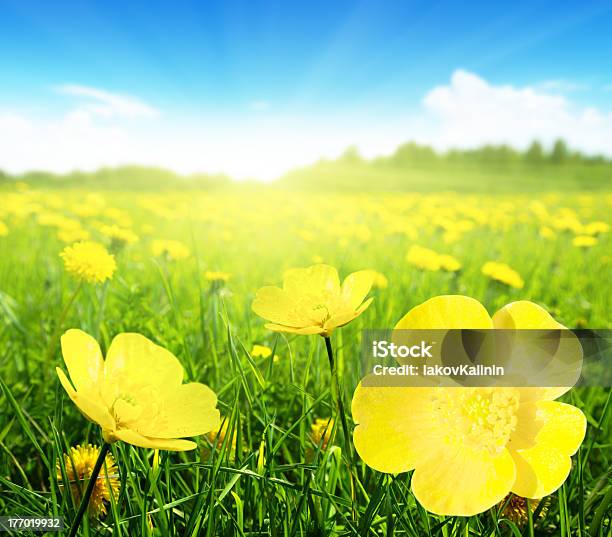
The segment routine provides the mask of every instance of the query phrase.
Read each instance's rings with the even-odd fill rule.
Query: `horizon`
[[[59,179],[65,179],[80,175],[95,175],[107,171],[129,170],[154,171],[171,174],[178,178],[188,180],[202,177],[223,179],[235,183],[244,183],[249,182],[265,184],[270,184],[281,181],[302,170],[315,167],[321,164],[341,164],[344,157],[357,158],[359,164],[372,165],[379,164],[381,160],[392,160],[402,148],[412,146],[418,149],[432,151],[434,158],[428,164],[441,164],[443,160],[458,154],[468,162],[472,155],[487,149],[512,151],[518,160],[515,162],[538,167],[547,166],[557,167],[561,164],[566,164],[577,157],[580,164],[591,163],[612,164],[612,159],[601,153],[585,153],[567,145],[565,139],[558,138],[549,144],[544,144],[538,139],[532,140],[528,147],[522,149],[504,144],[484,144],[469,148],[450,147],[442,150],[426,144],[420,144],[412,140],[406,140],[395,147],[393,151],[383,155],[375,155],[369,158],[363,156],[357,146],[349,146],[335,158],[328,159],[324,157],[310,164],[289,169],[281,175],[268,180],[252,177],[237,178],[223,172],[210,172],[199,170],[193,172],[183,173],[163,166],[145,165],[135,162],[128,162],[114,166],[103,165],[91,170],[74,169],[59,173],[43,169],[33,169],[15,174],[8,173],[0,167],[0,179],[19,180],[30,180],[30,176],[45,175]],[[553,162],[551,158],[553,154],[554,146],[558,141],[565,145],[566,156],[563,162]],[[534,144],[538,144],[542,151],[540,161],[533,161],[525,160],[529,150]],[[419,159],[419,165],[423,167],[424,161]],[[483,162],[473,162],[481,167]],[[494,165],[498,166],[499,162],[493,161]]]
[[[15,175],[32,169],[60,173],[130,165],[160,167],[182,174],[226,174],[235,179],[274,180],[293,169],[340,156],[348,147],[355,146],[365,158],[389,155],[407,139],[439,150],[505,144],[522,151],[535,138],[548,147],[557,137],[586,154],[612,155],[612,73],[603,76],[600,68],[612,51],[607,29],[612,23],[612,7],[602,2],[568,6],[545,2],[492,7],[477,2],[461,9],[449,2],[435,7],[394,2],[341,2],[329,7],[321,3],[288,6],[272,2],[228,6],[221,3],[142,6],[95,2],[79,6],[52,6],[37,2],[2,3],[0,118],[0,169]]]

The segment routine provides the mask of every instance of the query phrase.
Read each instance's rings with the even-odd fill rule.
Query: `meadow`
[[[552,190],[540,193],[308,192],[270,187],[239,189],[101,190],[7,182],[0,194],[0,515],[63,516],[68,526],[75,516],[79,501],[62,483],[67,471],[63,456],[72,446],[101,443],[100,428],[86,420],[63,391],[54,369],[63,365],[58,336],[71,327],[90,333],[105,350],[118,332],[139,332],[170,351],[182,362],[187,380],[203,382],[215,391],[225,424],[221,432],[197,437],[198,450],[178,453],[137,448],[119,441],[111,446],[119,478],[118,495],[106,504],[107,515],[85,518],[80,535],[155,536],[236,535],[404,535],[409,536],[610,535],[612,498],[610,388],[575,388],[561,398],[583,410],[588,430],[566,483],[531,510],[507,502],[471,518],[430,514],[417,502],[411,490],[411,473],[387,474],[374,471],[353,454],[335,415],[329,364],[322,336],[273,333],[250,308],[258,288],[280,284],[285,270],[324,262],[337,268],[341,277],[361,269],[376,270],[371,305],[362,315],[330,335],[347,408],[360,378],[360,334],[363,329],[393,327],[409,309],[436,295],[457,294],[477,298],[491,314],[512,301],[526,299],[540,304],[566,327],[611,328],[612,192]],[[100,242],[114,255],[117,267],[111,278],[99,284],[77,282],[65,268],[59,252],[80,239]],[[482,268],[489,262],[504,263],[511,272],[510,279]]]

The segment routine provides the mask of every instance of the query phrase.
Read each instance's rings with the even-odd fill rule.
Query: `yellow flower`
[[[374,288],[385,289],[388,287],[388,281],[384,274],[375,270],[371,270],[370,273],[371,272],[373,279],[373,286]]]
[[[219,271],[205,271],[204,277],[207,281],[216,282],[226,282],[230,279],[231,275],[230,273]]]
[[[490,261],[484,264],[481,270],[483,274],[495,280],[515,288],[519,289],[524,286],[524,282],[520,275],[506,264]]]
[[[438,254],[433,250],[416,245],[410,247],[405,259],[411,264],[421,269],[433,271],[437,271],[441,268]]]
[[[118,334],[113,340],[104,361],[99,345],[91,336],[80,330],[70,329],[61,338],[62,354],[70,375],[71,383],[61,368],[56,368],[61,384],[83,415],[100,426],[105,441],[110,443],[120,440],[140,447],[178,451],[195,449],[196,443],[176,438],[195,436],[206,433],[219,427],[219,412],[216,408],[216,395],[211,389],[200,383],[183,383],[183,367],[173,354],[141,335],[133,333]]]
[[[444,270],[454,272],[461,269],[461,264],[457,259],[450,255],[439,254],[433,250],[416,245],[412,245],[406,256],[407,261],[418,268],[425,270],[435,271]]]
[[[170,259],[175,260],[180,260],[188,258],[190,254],[190,250],[182,242],[174,240],[166,240],[160,239],[158,240],[154,240],[152,244],[152,251],[154,256],[166,256]]]
[[[81,492],[84,491],[101,449],[88,444],[84,446],[79,445],[70,448],[70,454],[64,454],[64,464],[71,492],[77,504],[81,502]],[[110,453],[106,455],[105,462],[96,480],[88,507],[89,515],[93,518],[105,515],[107,511],[106,504],[111,501],[111,494],[116,502],[119,496],[120,483],[119,474],[113,457]],[[61,487],[63,478],[59,461],[56,466],[56,474]]]
[[[544,227],[541,227],[539,232],[540,236],[541,237],[545,239],[554,239],[556,235],[556,234],[551,228],[547,226],[542,226]]]
[[[305,229],[303,229],[298,231],[298,236],[303,240],[307,242],[311,242],[315,240],[316,236],[312,231]]]
[[[272,355],[272,349],[266,346],[262,345],[254,344],[250,354],[254,358],[259,358],[257,357],[266,358]]]
[[[0,222],[0,236],[4,236],[8,235],[9,230],[5,223],[1,221]]]
[[[510,494],[499,503],[499,507],[501,509],[500,517],[506,518],[520,526],[524,526],[529,520],[528,508],[533,515],[540,503],[541,499],[531,499],[528,504],[528,499],[523,497],[512,494]],[[543,518],[545,515],[547,510],[545,506],[540,511],[539,518]]]
[[[100,229],[101,233],[111,240],[116,245],[120,246],[128,244],[133,244],[138,241],[138,237],[131,229],[127,228],[123,228],[113,224],[114,225],[103,225]]]
[[[598,240],[596,237],[587,235],[580,235],[582,236],[577,236],[573,239],[572,243],[574,246],[586,248],[591,247],[597,244]]]
[[[610,226],[608,223],[601,221],[596,221],[585,225],[583,229],[583,233],[587,235],[597,235],[608,232],[610,230]]]
[[[111,278],[116,268],[114,256],[109,253],[103,245],[92,241],[81,241],[65,248],[60,254],[64,262],[65,267],[68,272],[80,280],[92,283],[101,283]]]
[[[330,442],[334,426],[334,418],[329,418],[325,419],[321,418],[317,418],[311,425],[311,432],[310,436],[313,443],[318,446],[321,446],[321,450],[325,450]]]
[[[439,261],[441,269],[451,272],[455,272],[461,269],[461,263],[457,259],[450,255],[446,254],[442,254],[437,257]]]
[[[261,317],[272,322],[265,325],[269,330],[299,334],[317,334],[328,337],[334,329],[347,324],[356,318],[370,305],[372,298],[363,302],[372,285],[372,274],[369,270],[358,271],[347,276],[341,286],[337,270],[329,265],[320,264],[305,268],[291,269],[285,272],[283,279],[283,287],[267,286],[258,290],[252,305],[253,311]]]
[[[224,417],[222,420],[221,426],[207,433],[206,436],[209,441],[212,445],[215,450],[221,448],[228,434],[229,421],[227,417]],[[230,452],[235,452],[237,439],[237,432],[234,428],[232,435],[231,442],[229,442]]]
[[[59,239],[63,242],[68,243],[73,243],[79,241],[84,241],[90,239],[90,233],[86,229],[80,228],[60,228],[57,234]]]
[[[570,405],[553,401],[571,388],[475,388],[381,387],[359,384],[353,397],[352,410],[355,423],[354,442],[358,454],[373,469],[387,473],[399,473],[413,470],[412,489],[417,500],[428,510],[436,514],[469,516],[485,511],[498,503],[510,492],[528,498],[541,498],[558,489],[568,476],[571,466],[571,456],[577,451],[585,435],[586,419],[580,410]],[[491,318],[479,301],[463,296],[438,296],[410,310],[396,325],[395,329],[451,329],[455,328],[500,329],[556,329],[563,328],[544,309],[528,301],[520,301],[506,305]]]

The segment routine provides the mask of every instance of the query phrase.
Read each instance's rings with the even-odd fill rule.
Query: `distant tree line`
[[[563,139],[557,139],[549,150],[545,149],[542,143],[536,140],[531,143],[528,148],[522,151],[505,144],[497,145],[488,144],[474,149],[451,149],[445,152],[438,152],[429,146],[410,142],[400,145],[392,155],[372,159],[371,164],[398,167],[425,165],[445,162],[484,165],[488,164],[499,165],[523,163],[536,166],[551,164],[555,165],[570,164],[612,164],[612,160],[608,159],[602,155],[588,155],[579,151],[571,150]],[[358,149],[352,145],[337,161],[344,164],[354,164],[366,161],[360,155]]]
[[[228,176],[221,174],[203,174],[181,175],[166,169],[131,165],[112,168],[108,167],[102,168],[94,172],[84,172],[76,171],[66,174],[55,174],[43,171],[33,171],[18,175],[12,176],[0,171],[0,181],[17,180],[42,186],[48,186],[98,188],[114,190],[120,190],[124,189],[135,190],[186,188],[196,188],[212,189],[229,185],[232,181]]]
[[[487,145],[474,149],[453,149],[443,152],[439,152],[428,146],[410,142],[401,145],[390,155],[367,160],[362,157],[356,147],[349,147],[338,159],[331,161],[325,159],[314,165],[288,172],[279,182],[298,184],[308,183],[317,184],[317,174],[340,174],[352,170],[378,174],[383,171],[404,173],[416,169],[445,170],[463,167],[482,171],[529,170],[555,170],[582,176],[597,168],[599,176],[612,178],[612,160],[602,155],[589,155],[570,149],[564,140],[559,139],[547,150],[540,141],[534,141],[523,152],[507,145]],[[229,187],[236,184],[225,174],[203,174],[181,175],[166,169],[140,166],[123,166],[114,168],[106,167],[93,172],[74,172],[62,175],[43,171],[34,171],[19,175],[10,175],[0,170],[0,183],[17,180],[42,186],[67,187],[79,187],[117,190],[128,189],[136,190],[185,188],[210,189]],[[253,182],[241,182],[239,187],[244,188]],[[330,179],[321,177],[328,185]],[[350,178],[352,185],[356,179]]]

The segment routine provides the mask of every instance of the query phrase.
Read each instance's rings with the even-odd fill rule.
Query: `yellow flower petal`
[[[325,330],[332,330],[335,328],[343,326],[347,324],[356,318],[372,304],[373,296],[364,302],[356,310],[343,313],[334,316],[327,320],[324,325]]]
[[[517,301],[508,304],[498,311],[493,317],[493,321],[495,328],[500,329],[560,329],[564,327],[553,319],[553,317],[542,307],[530,301]]]
[[[430,329],[489,328],[493,327],[491,319],[485,308],[475,299],[459,295],[444,295],[432,298],[413,308],[396,324],[395,329]]]
[[[389,473],[400,473],[413,469],[423,453],[423,448],[428,451],[426,437],[433,437],[437,433],[428,434],[438,427],[431,419],[430,415],[422,411],[427,407],[425,403],[432,389],[426,388],[413,388],[365,386],[360,384],[355,391],[352,402],[352,413],[356,426],[353,435],[355,447],[362,460],[371,467],[379,471]]]
[[[285,290],[272,286],[266,286],[258,290],[252,305],[252,310],[259,316],[272,322],[281,324],[285,323],[296,314],[296,309],[293,300]],[[296,326],[300,326],[300,320],[296,318]]]
[[[86,392],[95,391],[95,386],[102,378],[104,365],[101,350],[96,340],[88,334],[78,329],[70,329],[61,338],[61,346],[63,358],[66,365],[72,382],[78,391],[82,393]]]
[[[115,428],[115,421],[105,407],[95,400],[91,399],[88,395],[75,391],[73,387],[62,369],[58,367],[56,372],[63,387],[71,399],[80,411],[88,420],[98,424],[104,429],[109,429],[111,430]]]
[[[186,440],[166,439],[147,437],[141,435],[134,431],[127,429],[116,430],[115,436],[116,434],[117,439],[133,445],[139,447],[172,451],[186,451],[195,449],[197,446],[196,442]]]
[[[515,465],[511,456],[505,448],[499,455],[493,455],[486,450],[477,450],[464,445],[460,446],[446,446],[444,458],[439,456],[439,450],[432,449],[431,455],[426,463],[420,463],[412,476],[412,492],[424,508],[433,513],[456,516],[472,516],[493,507],[507,495],[515,481]]]
[[[374,276],[370,270],[362,270],[349,275],[343,280],[341,291],[343,300],[348,308],[355,310],[360,306],[372,287]]]
[[[530,301],[517,301],[506,305],[493,315],[493,322],[496,329],[518,329],[561,330],[565,328],[562,324],[558,323],[544,308]],[[559,387],[529,387],[521,388],[521,402],[543,400],[554,400],[570,390],[572,386],[561,386]],[[574,354],[576,360],[580,360],[582,356],[582,349],[578,338],[568,336],[561,339],[562,344],[556,353],[562,353],[566,356],[564,360],[567,364]],[[575,372],[580,373],[578,365]]]
[[[571,387],[522,387],[518,388],[521,394],[520,399],[522,403],[541,401],[553,401],[571,389]]]
[[[283,325],[272,323],[267,323],[265,326],[267,329],[278,332],[284,332],[293,333],[301,335],[309,335],[320,334],[324,332],[323,327],[316,325],[299,328]]]
[[[163,401],[160,413],[152,420],[137,421],[129,426],[141,435],[167,439],[196,436],[218,429],[220,425],[220,413],[216,407],[217,399],[216,395],[210,388],[200,383],[188,383],[181,386]]]
[[[586,418],[580,409],[568,404],[552,401],[540,401],[532,403],[522,404],[519,409],[517,427],[510,439],[509,447],[516,450],[528,449],[537,445],[544,447],[548,446],[557,449],[569,455],[573,455],[578,449],[584,438],[586,430]]]
[[[134,333],[123,333],[116,336],[113,340],[108,351],[105,363],[105,379],[108,386],[120,388],[127,385],[132,385],[136,382],[145,383],[149,386],[154,387],[161,393],[172,392],[183,382],[183,369],[177,358],[169,351],[157,345],[144,336]]]
[[[541,498],[550,494],[561,486],[569,474],[571,467],[571,460],[570,456],[557,448],[546,445],[536,445],[535,447],[519,451],[512,451],[512,456],[515,462],[517,471],[516,480],[512,488],[513,493],[526,498]]]
[[[319,264],[306,268],[297,268],[286,271],[283,278],[283,288],[273,287],[264,287],[258,291],[252,305],[253,311],[263,318],[273,322],[266,326],[271,330],[301,334],[312,334],[329,335],[334,328],[346,324],[355,318],[369,305],[369,301],[363,304],[361,302],[371,287],[372,279],[371,271],[362,271],[348,276],[341,289],[337,270],[331,266]]]
[[[349,311],[351,312],[342,313],[334,316],[325,321],[324,326],[325,331],[330,331],[336,328],[346,325],[354,319],[360,314],[355,311]]]
[[[299,296],[305,293],[314,293],[318,294],[322,292],[332,294],[338,294],[340,291],[340,282],[337,270],[333,266],[322,264],[318,264],[305,268],[288,269],[283,276],[283,289],[293,296]]]

